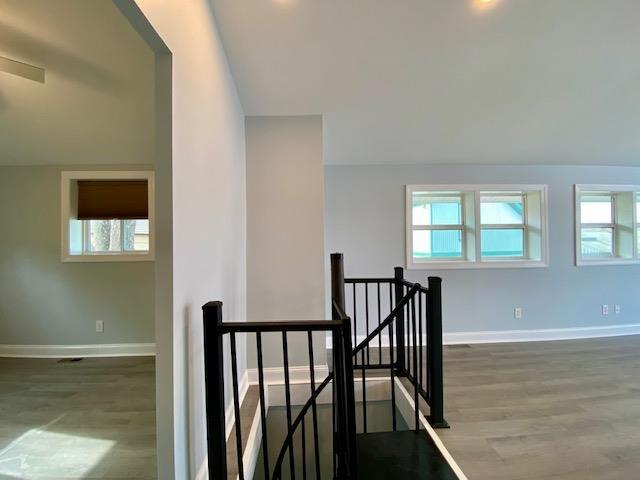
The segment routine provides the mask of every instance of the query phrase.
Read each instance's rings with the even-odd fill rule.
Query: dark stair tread
[[[440,480],[454,480],[458,478],[442,455],[433,441],[425,431],[399,431],[395,432],[370,433],[356,435],[358,478],[363,480],[388,479],[393,478],[405,480],[419,479]]]

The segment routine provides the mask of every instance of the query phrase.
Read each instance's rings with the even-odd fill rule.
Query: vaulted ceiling
[[[640,165],[640,27],[640,2],[633,0],[495,0],[481,9],[477,0],[211,0],[246,115],[287,115],[323,113],[326,164],[417,163],[605,164]]]
[[[152,52],[110,0],[0,0],[0,55],[46,69],[45,82],[39,83],[0,71],[0,165],[92,164],[109,163],[151,163],[153,159],[153,86],[154,58]]]

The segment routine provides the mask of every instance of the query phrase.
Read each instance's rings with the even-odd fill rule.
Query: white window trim
[[[154,171],[62,171],[61,177],[61,262],[130,262],[155,261],[155,202]],[[148,181],[148,210],[149,232],[149,252],[113,252],[109,253],[103,252],[76,254],[69,254],[69,225],[71,218],[71,182],[79,180],[132,180],[143,179]]]
[[[602,266],[625,265],[635,265],[640,264],[640,253],[638,250],[638,237],[639,219],[636,214],[636,198],[640,193],[640,185],[582,184],[575,184],[574,188],[575,258],[576,266]],[[612,213],[613,224],[584,224],[593,227],[613,228],[614,234],[614,256],[594,259],[582,259],[581,229],[582,231],[581,214],[581,197],[584,192],[601,192],[606,194],[627,193],[633,193],[632,212],[633,258],[626,258],[617,256],[616,235],[616,229],[619,228],[616,216],[616,212],[615,197],[613,198]]]
[[[547,185],[537,184],[449,184],[445,185],[406,185],[405,204],[405,229],[406,267],[410,270],[469,269],[545,268],[549,266],[548,189]],[[539,192],[541,205],[541,260],[536,260],[525,258],[495,258],[482,260],[480,234],[481,229],[480,218],[480,194],[487,191],[504,192]],[[465,247],[467,234],[472,231],[475,242],[475,259],[456,259],[415,261],[413,257],[413,230],[418,228],[414,228],[412,224],[412,201],[413,193],[422,191],[433,192],[460,192],[464,195],[473,195],[474,201],[474,224],[471,228],[466,222],[463,203],[463,250]],[[527,238],[525,234],[525,256],[528,252]],[[524,227],[526,232],[527,225],[525,217]],[[506,225],[499,225],[500,228],[506,228]],[[492,225],[483,225],[489,229]],[[522,228],[522,224],[517,227]]]

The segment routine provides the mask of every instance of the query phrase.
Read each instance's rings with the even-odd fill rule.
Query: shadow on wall
[[[192,409],[196,407],[192,403],[192,399],[198,396],[190,394],[197,385],[197,381],[194,377],[194,366],[191,364],[196,354],[193,342],[190,341],[193,328],[191,325],[191,308],[188,304],[183,307],[182,314],[182,325],[181,325],[183,345],[182,351],[184,355],[182,369],[182,374],[184,381],[178,383],[182,389],[181,397],[183,398],[186,408],[182,409],[184,416],[182,424],[176,431],[176,436],[182,435],[184,448],[186,453],[190,458],[189,465],[194,465],[195,455],[191,446],[195,440],[191,438],[193,434],[193,428],[191,424],[192,418],[196,418],[192,413]],[[189,471],[190,478],[194,478],[195,472]]]
[[[119,81],[107,71],[99,66],[73,54],[47,40],[32,33],[27,33],[0,20],[0,43],[7,48],[9,53],[24,58],[28,58],[45,65],[47,70],[51,70],[62,76],[100,91],[116,92],[121,86]],[[4,105],[0,94],[0,109]]]

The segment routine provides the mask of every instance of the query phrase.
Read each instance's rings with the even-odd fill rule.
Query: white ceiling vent
[[[0,72],[4,72],[19,76],[36,82],[45,83],[45,70],[42,68],[0,56]]]

